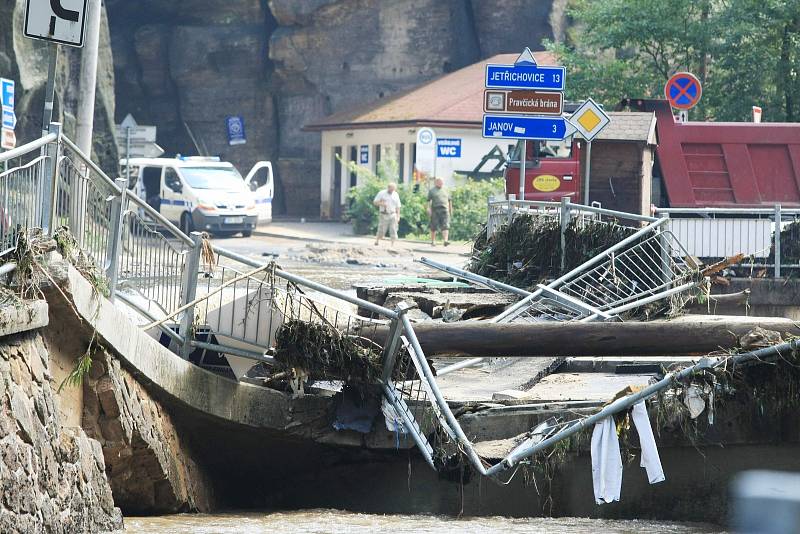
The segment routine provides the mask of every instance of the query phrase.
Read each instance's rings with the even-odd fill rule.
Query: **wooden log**
[[[709,320],[681,320],[661,322],[571,323],[553,322],[498,324],[479,321],[454,323],[421,323],[414,325],[414,330],[426,355],[455,354],[472,357],[507,356],[550,357],[558,356],[703,355],[719,350],[729,350],[738,346],[740,338],[756,327],[779,332],[785,339],[787,335],[800,335],[800,326],[788,319],[768,318],[717,317]],[[378,343],[382,343],[386,335],[386,329],[379,329],[370,336]]]

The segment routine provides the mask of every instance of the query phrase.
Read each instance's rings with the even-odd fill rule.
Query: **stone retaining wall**
[[[0,503],[0,532],[45,532],[52,533],[109,531],[122,528],[122,517],[112,498],[111,488],[105,475],[105,463],[101,445],[79,428],[71,428],[65,425],[57,407],[57,382],[51,374],[49,354],[39,333],[28,332],[0,338],[0,485],[2,492]]]

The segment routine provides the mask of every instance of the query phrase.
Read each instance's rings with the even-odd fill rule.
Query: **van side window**
[[[165,168],[164,181],[165,185],[169,188],[174,191],[179,191],[182,187],[180,179],[174,169],[169,167]]]
[[[262,187],[266,185],[270,182],[270,170],[267,166],[263,168],[259,169],[253,177],[251,183],[256,183],[258,188]]]

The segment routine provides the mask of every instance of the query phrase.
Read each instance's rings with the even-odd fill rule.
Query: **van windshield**
[[[239,172],[234,167],[181,167],[180,171],[189,186],[194,189],[237,191],[246,191],[243,180]]]

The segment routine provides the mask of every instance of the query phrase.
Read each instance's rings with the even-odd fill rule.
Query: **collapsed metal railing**
[[[319,321],[334,327],[342,335],[366,338],[369,329],[388,328],[388,336],[380,348],[383,364],[380,385],[388,406],[399,424],[398,430],[409,434],[427,462],[434,468],[441,468],[452,455],[463,454],[479,473],[494,476],[599,419],[620,411],[698,370],[709,368],[707,361],[668,377],[641,392],[617,401],[590,418],[571,423],[551,437],[537,443],[525,442],[492,466],[479,455],[445,400],[404,308],[390,310],[279,269],[211,245],[197,232],[188,237],[128,190],[125,180],[113,181],[61,134],[58,124],[52,124],[50,135],[0,156],[0,162],[27,155],[33,160],[0,175],[10,200],[5,203],[8,221],[2,233],[4,239],[36,225],[49,235],[59,226],[68,226],[82,250],[108,274],[111,293],[135,308],[175,344],[175,352],[188,359],[193,351],[215,351],[252,362],[273,363],[268,351],[274,345],[276,328],[288,320]],[[685,269],[665,232],[655,231],[663,222],[654,223],[568,274],[527,296],[505,316],[529,314],[535,293],[568,308],[573,318],[592,320],[616,313],[681,288]],[[660,269],[646,274],[634,268],[637,262],[659,258]],[[359,317],[342,305],[346,304],[368,310],[371,317]],[[197,336],[205,328],[206,338]]]

